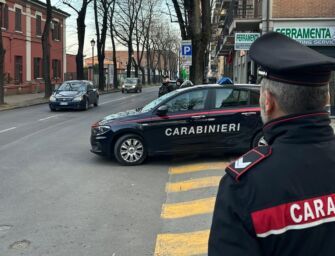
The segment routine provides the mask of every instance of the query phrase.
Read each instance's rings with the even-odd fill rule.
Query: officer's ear
[[[277,102],[274,96],[270,91],[266,90],[263,91],[264,103],[264,108],[265,112],[268,116],[272,116],[273,114],[276,110],[278,106]]]

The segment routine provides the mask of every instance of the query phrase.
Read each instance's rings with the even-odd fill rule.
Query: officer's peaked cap
[[[264,74],[268,79],[291,84],[307,86],[320,86],[328,84],[331,76],[331,71],[335,69],[335,59],[319,53],[282,34],[275,32],[270,32],[260,37],[251,45],[250,52],[250,57],[265,71]]]

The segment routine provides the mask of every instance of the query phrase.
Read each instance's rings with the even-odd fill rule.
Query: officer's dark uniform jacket
[[[256,148],[233,163],[226,169],[227,173],[221,181],[215,208],[209,242],[209,256],[223,255],[228,256],[256,256],[260,255],[275,256],[293,255],[298,256],[335,256],[335,140],[328,113],[321,111],[321,112],[290,116],[274,120],[264,126],[264,134],[269,146]]]

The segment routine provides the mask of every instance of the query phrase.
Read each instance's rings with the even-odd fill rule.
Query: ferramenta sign
[[[249,50],[251,45],[260,35],[260,33],[235,33],[235,42],[234,49],[237,50]]]
[[[320,27],[322,26],[317,26],[315,27],[276,27],[275,26],[274,31],[281,33],[305,45],[312,46],[335,46],[335,26],[328,26]]]

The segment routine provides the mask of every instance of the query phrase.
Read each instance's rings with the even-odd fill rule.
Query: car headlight
[[[56,102],[56,97],[52,95],[51,97],[50,95],[49,101],[52,102]]]
[[[80,96],[78,96],[73,99],[73,101],[82,101],[83,97],[82,95]]]
[[[125,85],[122,85],[122,88],[125,88]]]
[[[132,88],[135,88],[137,86],[133,85]]]
[[[110,132],[110,126],[104,125],[102,126],[92,126],[92,135],[99,136],[104,134],[108,132],[109,130]]]

